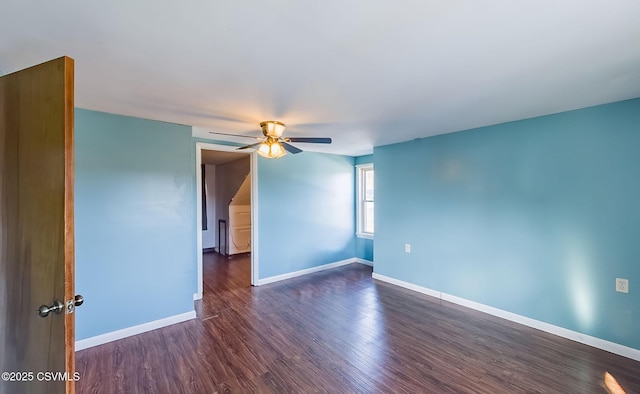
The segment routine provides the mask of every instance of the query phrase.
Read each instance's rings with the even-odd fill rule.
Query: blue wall
[[[77,109],[75,113],[75,191],[76,291],[85,296],[86,303],[78,309],[76,321],[77,339],[83,339],[193,310],[193,295],[196,291],[194,169],[192,150],[191,127]]]
[[[372,163],[374,162],[374,158],[373,154],[368,154],[370,155],[366,155],[355,157],[354,159],[354,163],[355,165]]]
[[[373,239],[361,238],[356,236],[355,241],[355,257],[370,261],[373,261],[373,255],[374,241]],[[367,155],[355,157],[355,165],[373,163],[374,159],[373,155]],[[357,172],[354,180],[355,188],[357,188]],[[357,218],[353,217],[357,224]],[[357,204],[355,197],[354,199],[355,203]]]
[[[640,349],[640,291],[633,290],[640,281],[640,155],[640,98],[601,106],[375,148],[376,216],[375,272],[381,274],[635,348]],[[615,293],[615,277],[629,278],[630,294]],[[405,242],[412,244],[411,254],[404,253]]]
[[[259,274],[261,279],[338,261],[354,257],[354,161],[352,157],[307,152],[297,155],[288,155],[278,160],[258,158]]]

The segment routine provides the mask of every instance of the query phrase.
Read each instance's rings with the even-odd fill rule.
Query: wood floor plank
[[[250,287],[250,260],[248,256],[230,260],[215,254],[205,254],[203,299],[198,307],[198,319],[77,352],[77,370],[82,374],[77,386],[78,393],[307,393],[606,393],[605,374],[609,373],[629,393],[640,393],[640,362],[635,361],[492,316],[371,279],[371,267],[355,264],[259,287]]]

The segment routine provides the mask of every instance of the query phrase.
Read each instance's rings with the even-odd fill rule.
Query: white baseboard
[[[373,267],[373,261],[368,260],[360,258],[354,258],[355,262],[358,263],[369,266]]]
[[[77,351],[104,344],[110,342],[128,337],[164,327],[196,318],[196,312],[193,311],[188,312],[149,322],[138,325],[115,331],[81,340],[75,341],[75,350]]]
[[[424,294],[473,309],[530,327],[587,345],[619,355],[638,361],[640,361],[640,350],[591,336],[530,318],[469,300],[427,288],[407,282],[382,275],[373,272],[372,278],[395,285]]]
[[[255,285],[258,286],[267,284],[288,279],[317,272],[326,270],[350,264],[360,262],[355,258],[350,258],[344,260],[305,269],[289,273],[274,276],[262,279],[259,279]]]

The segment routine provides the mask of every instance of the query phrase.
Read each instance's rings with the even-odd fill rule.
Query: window
[[[357,231],[356,236],[364,238],[373,238],[374,232],[374,168],[372,163],[356,165],[357,177],[357,206],[356,210],[357,220]]]

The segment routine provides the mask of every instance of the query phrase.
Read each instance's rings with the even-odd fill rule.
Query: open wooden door
[[[74,260],[73,181],[74,173],[73,146],[74,84],[74,62],[71,58],[63,57],[0,78],[0,374],[0,393],[75,393],[74,381],[80,378],[75,372],[74,343],[75,337]]]

